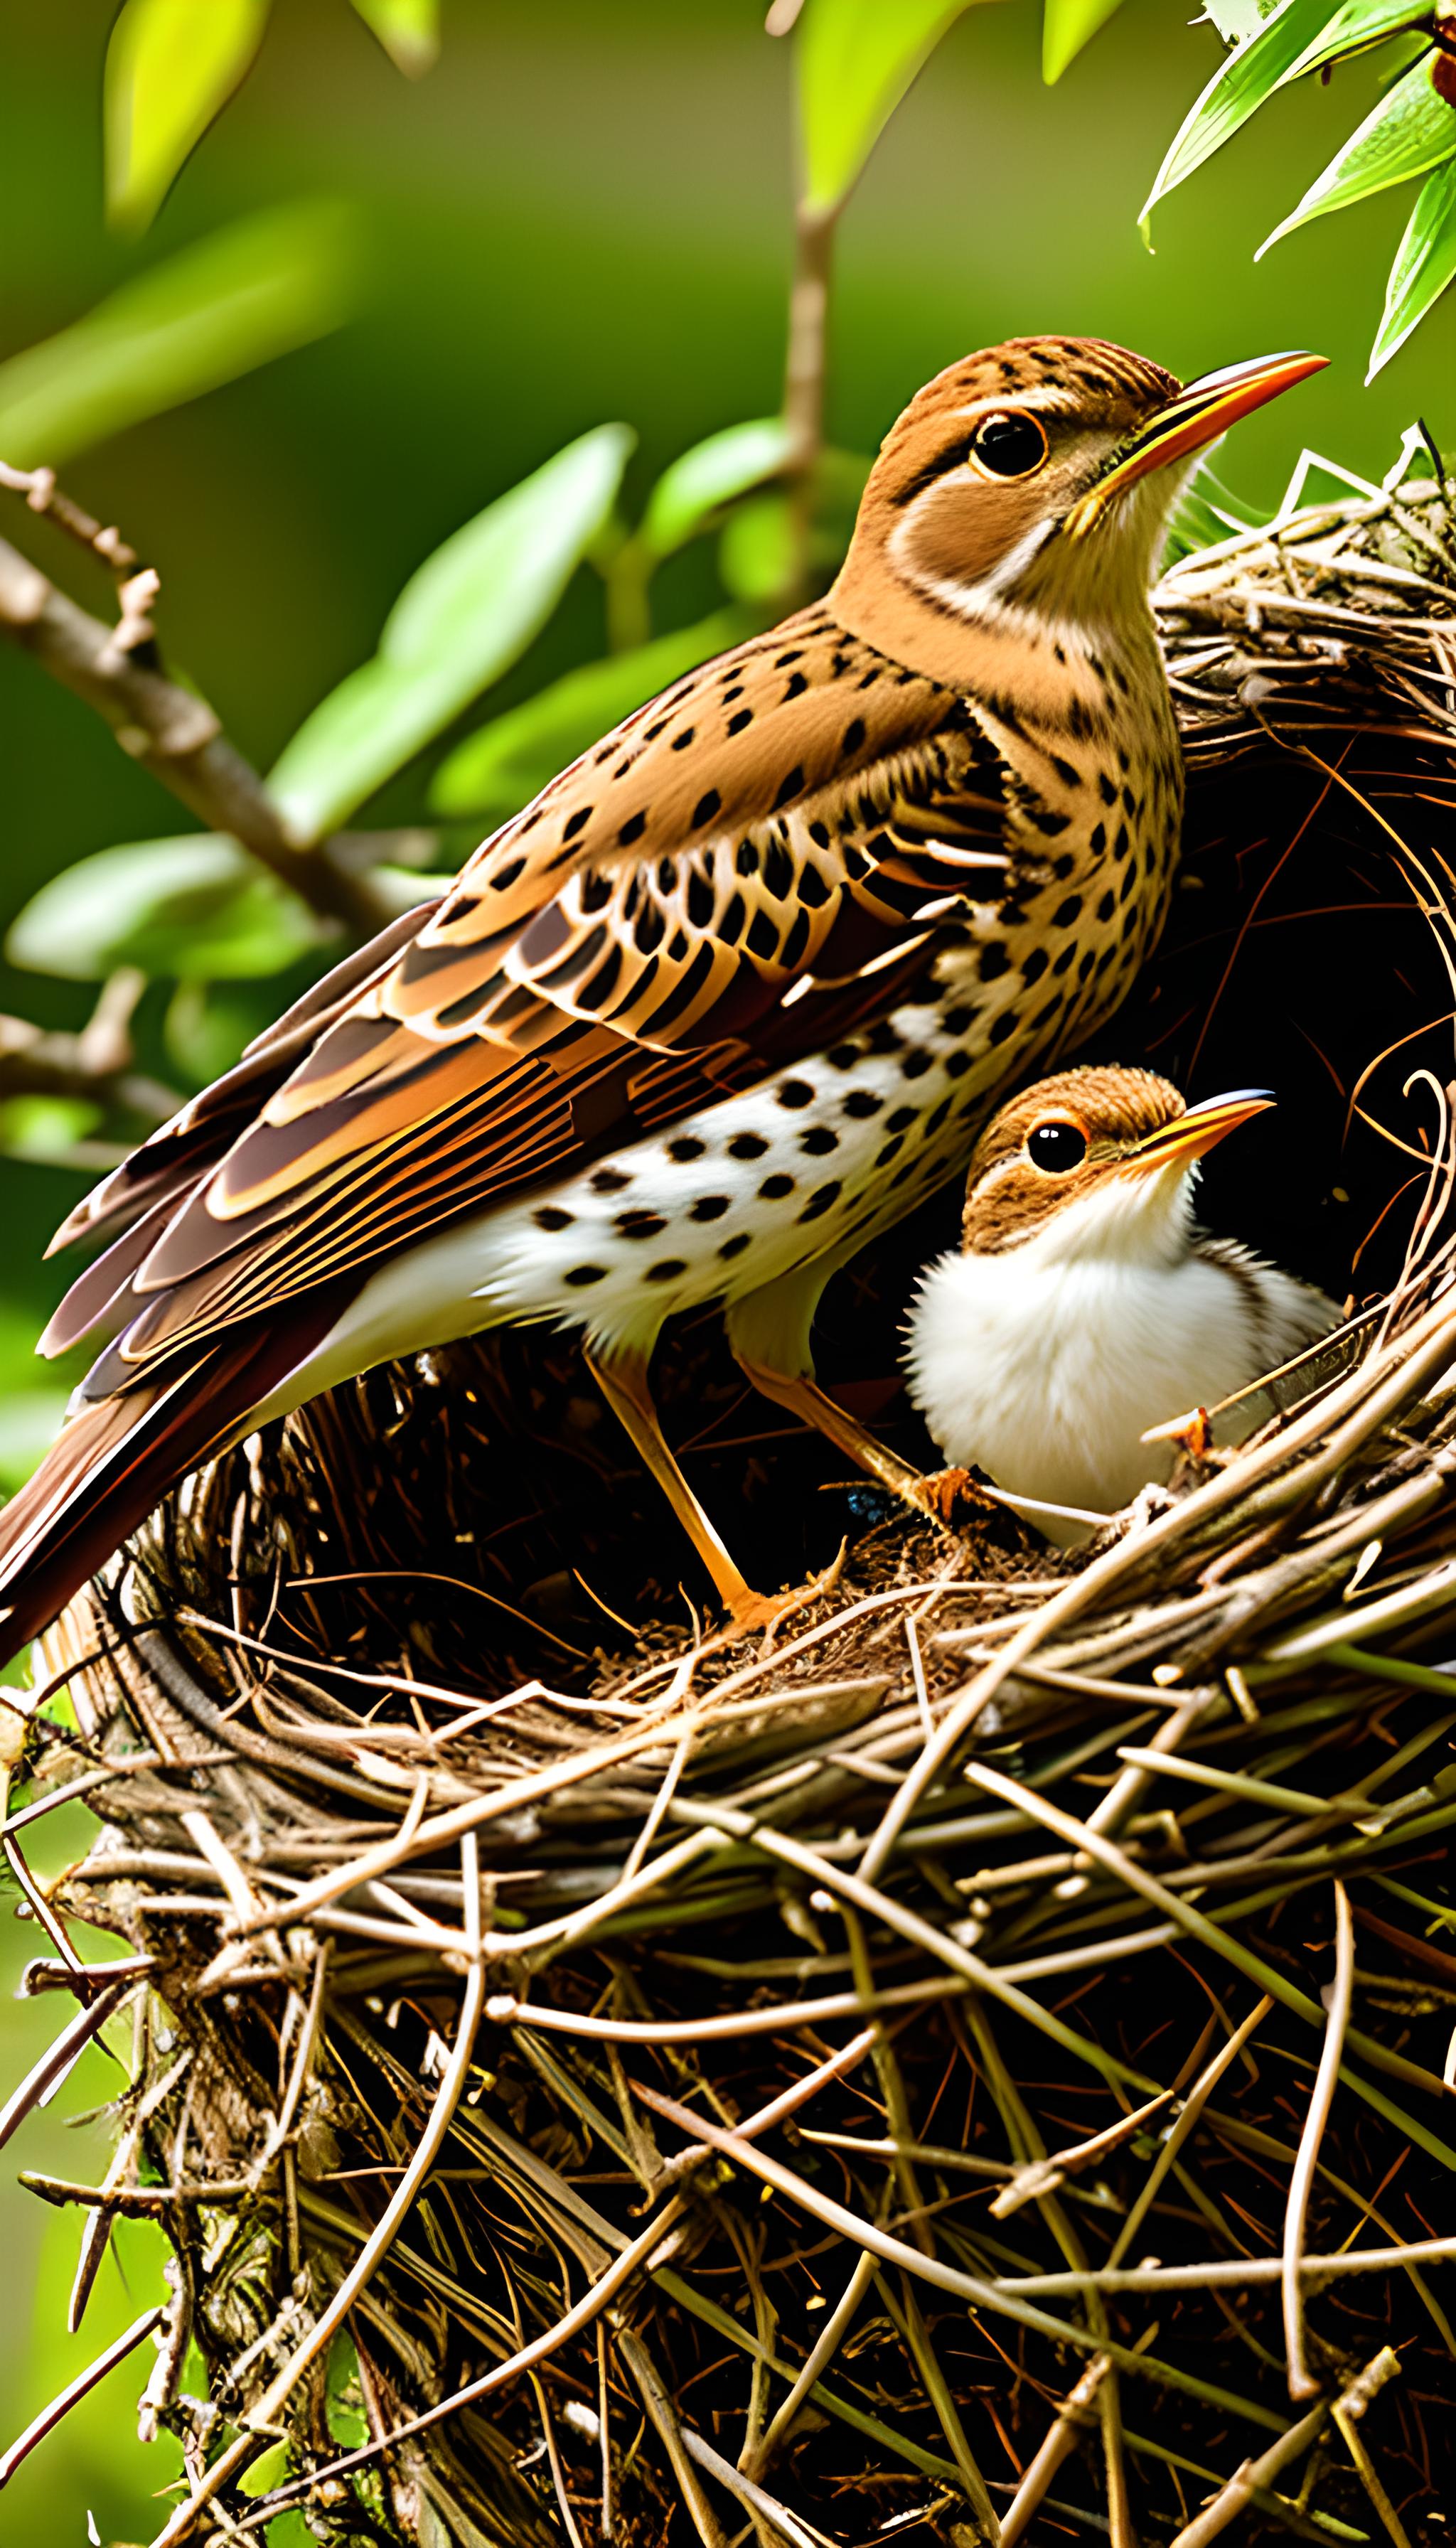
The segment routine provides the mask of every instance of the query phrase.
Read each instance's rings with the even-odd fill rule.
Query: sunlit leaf
[[[777,491],[765,493],[738,507],[728,518],[718,543],[719,572],[726,588],[735,598],[754,607],[781,604],[799,565],[796,534],[787,495]],[[826,580],[838,567],[846,552],[870,463],[864,455],[831,448],[822,454],[816,471],[808,563],[817,580]]]
[[[198,396],[334,328],[350,314],[360,264],[356,219],[344,205],[317,202],[287,206],[216,233],[128,284],[69,328],[0,365],[0,454],[14,466],[57,465],[105,437]]]
[[[376,36],[398,68],[409,77],[418,77],[432,66],[439,53],[439,0],[353,0],[353,6]]]
[[[634,437],[627,426],[609,423],[582,436],[468,523],[428,559],[404,589],[382,632],[379,651],[322,701],[285,749],[270,782],[298,839],[315,839],[332,828],[438,734],[518,658],[555,609],[571,576],[609,513]]]
[[[7,935],[5,955],[18,966],[75,980],[102,981],[121,965],[134,965],[150,974],[205,981],[278,973],[321,941],[321,925],[304,904],[226,836],[195,834],[114,847],[82,860],[51,877],[24,907]]]
[[[1144,230],[1154,207],[1228,141],[1277,88],[1292,65],[1318,37],[1331,13],[1331,0],[1287,0],[1260,32],[1222,62],[1186,118],[1163,160],[1138,220]]]
[[[65,1390],[25,1389],[7,1392],[0,1402],[0,1495],[9,1496],[20,1489],[54,1440],[66,1409]]]
[[[757,623],[748,613],[724,611],[645,645],[572,671],[526,701],[490,722],[460,744],[436,773],[430,790],[431,809],[446,816],[505,818],[530,800],[548,780],[625,717],[686,672],[733,645]]]
[[[1416,202],[1388,279],[1384,313],[1372,351],[1367,382],[1388,362],[1456,276],[1456,160],[1448,161],[1426,180]]]
[[[1121,0],[1044,0],[1043,29],[1043,75],[1046,84],[1054,84],[1071,62],[1121,5]]]
[[[104,1121],[102,1108],[86,1100],[59,1095],[38,1094],[13,1096],[0,1101],[0,1154],[41,1164],[63,1160],[77,1143],[98,1130]]]
[[[267,21],[270,0],[127,0],[114,28],[107,53],[104,101],[108,210],[115,223],[140,229],[150,221],[187,156],[250,68]]]
[[[781,417],[750,420],[721,430],[682,454],[662,475],[651,492],[641,527],[642,541],[656,557],[666,556],[700,532],[722,507],[751,489],[777,475],[785,466],[793,449],[789,428]]]
[[[286,2437],[267,2447],[235,2481],[239,2492],[250,2498],[263,2497],[286,2481],[292,2466],[291,2444]]]
[[[1314,219],[1352,204],[1404,180],[1426,172],[1456,152],[1456,115],[1435,89],[1431,75],[1434,54],[1426,54],[1394,85],[1337,153],[1291,214],[1262,244],[1256,255],[1261,258],[1276,241]]]
[[[1410,29],[1415,13],[1411,0],[1344,0],[1344,5],[1335,7],[1318,37],[1314,39],[1284,75],[1284,85],[1339,58],[1347,57],[1405,29]]]
[[[1244,44],[1276,13],[1281,0],[1208,0],[1206,15],[1226,44]]]
[[[883,129],[934,48],[971,0],[807,0],[797,31],[801,141],[807,210],[821,214],[830,213],[850,193]]]

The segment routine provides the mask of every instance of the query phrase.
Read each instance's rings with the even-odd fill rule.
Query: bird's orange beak
[[[1241,1125],[1276,1104],[1272,1093],[1260,1090],[1240,1090],[1202,1102],[1135,1145],[1121,1163],[1126,1173],[1154,1173],[1176,1162],[1186,1162],[1201,1157]]]
[[[1128,446],[1119,453],[1097,484],[1068,510],[1062,528],[1075,538],[1090,530],[1111,500],[1145,476],[1192,455],[1249,412],[1326,366],[1326,357],[1307,352],[1292,352],[1243,362],[1204,376],[1176,393]]]

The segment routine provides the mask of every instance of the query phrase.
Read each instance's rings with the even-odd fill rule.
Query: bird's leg
[[[752,1385],[763,1395],[819,1431],[880,1485],[919,1513],[948,1523],[957,1490],[969,1482],[966,1472],[952,1470],[926,1476],[886,1447],[836,1403],[809,1376],[789,1374],[750,1358],[746,1352],[735,1348],[737,1361]]]
[[[688,1484],[664,1437],[650,1388],[648,1356],[630,1350],[602,1358],[584,1348],[587,1365],[706,1569],[737,1633],[767,1629],[828,1588],[839,1572],[838,1563],[808,1584],[778,1594],[759,1594],[747,1582],[705,1510]]]

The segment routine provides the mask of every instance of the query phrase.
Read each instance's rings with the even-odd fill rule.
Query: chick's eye
[[[1053,1122],[1035,1127],[1026,1143],[1028,1157],[1035,1166],[1046,1173],[1063,1174],[1079,1166],[1086,1156],[1087,1142],[1084,1134],[1072,1124]]]
[[[1031,475],[1047,456],[1047,437],[1038,418],[1023,411],[997,411],[983,418],[971,438],[971,457],[988,473],[1008,480]]]

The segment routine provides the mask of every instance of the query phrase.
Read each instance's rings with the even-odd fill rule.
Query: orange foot
[[[754,1634],[772,1634],[780,1624],[835,1588],[840,1580],[847,1549],[843,1543],[836,1557],[829,1566],[799,1586],[787,1588],[774,1594],[756,1592],[747,1587],[731,1601],[729,1622],[709,1640],[703,1651],[712,1652]]]
[[[947,1526],[951,1526],[957,1504],[962,1502],[974,1509],[986,1509],[992,1502],[981,1494],[967,1470],[961,1467],[950,1467],[921,1477],[909,1498],[915,1507]]]

